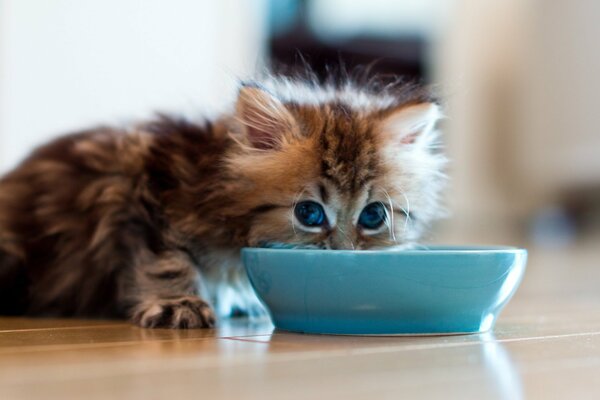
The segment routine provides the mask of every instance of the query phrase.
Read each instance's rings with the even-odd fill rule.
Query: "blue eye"
[[[367,229],[376,229],[380,227],[384,222],[386,218],[386,213],[385,208],[382,203],[376,202],[368,205],[364,208],[359,217],[358,224]]]
[[[322,206],[314,201],[304,201],[297,204],[294,210],[294,213],[297,219],[304,225],[310,227],[314,227],[323,225],[325,221],[325,214]]]

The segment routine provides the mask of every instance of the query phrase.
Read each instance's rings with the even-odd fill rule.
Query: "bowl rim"
[[[347,255],[352,254],[359,256],[372,255],[394,255],[398,256],[431,255],[465,255],[474,254],[478,255],[485,254],[500,254],[527,253],[527,249],[520,247],[497,245],[462,245],[458,246],[450,245],[433,245],[423,249],[391,250],[379,249],[357,250],[341,250],[319,249],[293,249],[275,248],[253,247],[244,247],[241,249],[242,253],[258,253],[269,254],[282,253],[299,255],[302,254],[327,254],[331,255],[336,254],[343,254]]]

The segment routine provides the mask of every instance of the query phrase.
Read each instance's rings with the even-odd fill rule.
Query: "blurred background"
[[[36,145],[62,133],[100,123],[120,124],[147,117],[157,110],[183,113],[192,117],[219,112],[232,100],[238,80],[270,66],[298,65],[303,57],[320,75],[325,73],[328,65],[358,66],[377,60],[373,71],[406,75],[433,85],[444,99],[447,118],[441,123],[446,150],[452,160],[449,171],[452,181],[446,198],[450,216],[436,227],[427,241],[453,243],[500,243],[553,249],[592,248],[600,236],[600,114],[595,103],[600,85],[600,23],[600,1],[549,2],[540,0],[269,0],[172,1],[146,0],[0,0],[0,172],[8,171]]]

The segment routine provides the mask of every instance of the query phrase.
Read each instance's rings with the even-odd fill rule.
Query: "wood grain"
[[[512,399],[529,398],[599,398],[600,393],[600,276],[596,258],[584,249],[574,249],[570,252],[533,251],[528,271],[522,287],[501,316],[494,332],[480,335],[417,337],[358,337],[301,335],[274,331],[269,321],[252,322],[245,320],[222,321],[217,329],[180,331],[139,329],[121,321],[107,321],[0,318],[0,398],[5,399],[151,399],[185,397],[264,399],[342,398],[347,399],[380,398]]]

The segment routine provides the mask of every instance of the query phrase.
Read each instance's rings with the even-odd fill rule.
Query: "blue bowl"
[[[508,247],[432,247],[425,250],[393,251],[364,251],[246,248],[242,250],[242,258],[252,286],[269,311],[276,328],[289,331],[324,334],[374,335],[479,333],[492,329],[499,314],[517,288],[525,271],[527,250]]]

